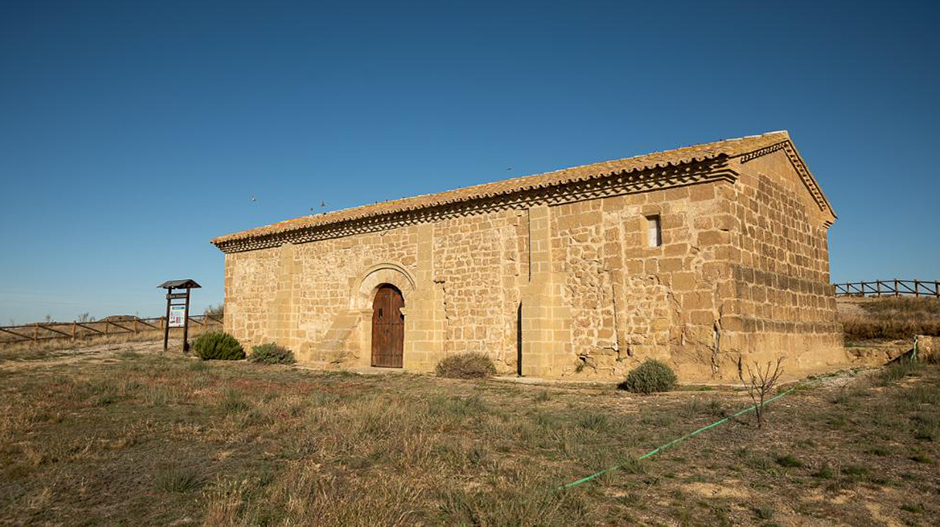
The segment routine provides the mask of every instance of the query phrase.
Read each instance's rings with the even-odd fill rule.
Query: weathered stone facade
[[[300,361],[331,368],[371,365],[374,295],[380,285],[392,284],[404,298],[403,368],[428,372],[447,354],[474,351],[489,354],[502,372],[551,378],[620,376],[648,357],[671,363],[682,380],[725,380],[736,376],[738,360],[761,360],[785,354],[790,373],[821,370],[846,361],[829,275],[827,230],[836,216],[785,132],[775,132],[441,193],[301,218],[222,237],[213,241],[225,254],[225,327],[246,345],[273,341],[295,350]]]

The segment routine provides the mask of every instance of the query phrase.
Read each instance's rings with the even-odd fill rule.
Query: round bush
[[[677,378],[674,372],[665,364],[659,361],[653,360],[648,360],[628,373],[627,378],[618,387],[625,390],[636,393],[648,394],[656,392],[663,392],[671,390],[676,384]]]
[[[436,372],[438,376],[451,378],[485,378],[493,375],[497,372],[495,366],[488,356],[481,353],[473,352],[469,353],[456,354],[446,357],[439,362],[436,367]]]
[[[240,360],[245,358],[245,353],[241,345],[232,335],[222,332],[210,332],[199,336],[192,345],[197,356],[204,360]]]
[[[251,353],[248,357],[248,361],[261,364],[292,364],[296,362],[292,351],[273,343],[269,343],[253,347]]]

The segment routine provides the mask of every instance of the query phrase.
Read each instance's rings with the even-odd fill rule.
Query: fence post
[[[895,295],[893,295],[897,297],[900,295],[899,288],[898,280],[896,277],[894,280],[894,285]],[[915,282],[915,287],[916,285],[916,280]]]
[[[75,340],[76,336],[76,329],[77,327],[75,322],[73,320],[72,327],[72,340]]]

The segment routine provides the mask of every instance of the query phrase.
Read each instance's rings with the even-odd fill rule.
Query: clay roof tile
[[[663,151],[621,159],[568,168],[545,173],[455,189],[447,191],[365,205],[287,220],[215,238],[212,242],[217,245],[236,240],[288,232],[301,229],[395,213],[409,211],[507,194],[537,188],[543,188],[581,180],[593,179],[620,173],[668,167],[726,157],[734,157],[785,141],[789,141],[789,135],[785,130]]]

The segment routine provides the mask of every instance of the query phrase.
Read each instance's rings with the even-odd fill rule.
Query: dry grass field
[[[845,297],[839,299],[840,320],[843,324],[846,342],[850,344],[900,339],[912,339],[914,335],[940,336],[940,299],[930,298],[897,297],[875,298],[857,298]]]
[[[74,340],[66,338],[45,339],[35,343],[31,341],[7,342],[0,342],[0,361],[17,359],[22,360],[46,360],[58,357],[69,357],[86,352],[91,349],[103,347],[110,347],[129,343],[162,342],[164,335],[162,330],[149,330],[136,333],[124,333],[90,336]],[[221,325],[217,324],[193,325],[189,327],[188,334],[190,343],[201,334],[208,332],[221,330]],[[169,338],[169,348],[173,350],[181,350],[182,342],[182,329],[171,328]]]
[[[0,525],[564,525],[931,525],[940,517],[940,366],[903,364],[868,372],[846,372],[777,401],[768,411],[765,427],[759,431],[751,418],[737,418],[642,462],[629,461],[657,446],[750,404],[741,391],[686,387],[665,395],[637,396],[599,385],[525,385],[502,381],[460,381],[397,373],[370,375],[319,372],[293,367],[200,361],[156,352],[156,345],[128,344],[114,346],[73,359],[0,356]],[[554,490],[560,485],[619,462],[625,468],[564,492]]]

